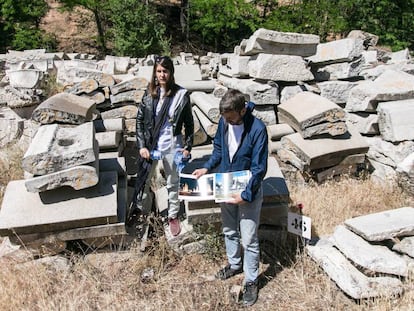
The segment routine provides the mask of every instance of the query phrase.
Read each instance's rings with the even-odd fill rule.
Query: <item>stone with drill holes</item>
[[[72,128],[64,127],[54,124],[41,126],[37,132],[23,158],[22,162],[22,166],[24,170],[34,175],[43,175],[59,171],[76,166],[93,162],[98,158],[98,145],[95,139],[95,133],[92,121]]]

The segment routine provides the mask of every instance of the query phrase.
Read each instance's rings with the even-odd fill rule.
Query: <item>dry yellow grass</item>
[[[241,310],[246,309],[235,303],[230,294],[230,288],[241,284],[244,276],[240,275],[225,281],[216,280],[212,277],[218,268],[225,263],[224,251],[213,262],[207,255],[189,255],[179,256],[170,249],[163,236],[152,239],[152,244],[146,253],[142,254],[135,248],[105,254],[93,253],[96,258],[94,262],[81,254],[69,253],[65,254],[71,261],[70,269],[66,270],[57,269],[46,265],[22,265],[9,258],[0,258],[0,310],[202,310]],[[373,310],[381,311],[396,310],[414,310],[414,281],[412,277],[404,280],[405,292],[403,296],[396,299],[381,298],[373,300],[355,301],[346,296],[302,250],[298,238],[289,235],[286,245],[262,244],[263,251],[261,269],[259,300],[250,310]],[[348,218],[389,209],[412,205],[412,198],[405,195],[396,187],[382,187],[369,181],[344,178],[339,181],[331,181],[321,185],[289,185],[293,204],[301,202],[304,206],[304,214],[312,218],[313,226],[313,236],[330,235],[336,226]],[[1,185],[11,178],[20,178],[17,164],[13,173],[0,167]],[[149,277],[142,277],[149,271]]]

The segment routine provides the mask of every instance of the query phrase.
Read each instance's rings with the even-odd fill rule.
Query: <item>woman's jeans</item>
[[[153,160],[152,166],[145,186],[141,202],[138,202],[138,207],[142,210],[144,214],[148,214],[151,210],[153,202],[153,198],[150,189],[152,177],[156,174],[156,170],[158,166],[158,161],[162,161],[163,166],[167,180],[168,202],[168,218],[176,218],[180,208],[180,203],[178,199],[178,188],[179,178],[174,160],[175,153],[168,153],[164,154],[162,160]]]
[[[228,261],[232,269],[237,270],[243,267],[245,278],[245,283],[250,282],[256,282],[259,274],[259,265],[260,255],[258,233],[258,229],[260,218],[260,214],[263,198],[262,188],[260,188],[254,201],[250,203],[248,202],[241,205],[228,204],[224,203],[221,204],[221,214],[223,230]],[[244,251],[243,255],[244,259],[242,264],[242,246]]]

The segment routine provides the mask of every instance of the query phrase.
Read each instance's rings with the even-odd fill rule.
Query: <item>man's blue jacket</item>
[[[250,170],[252,175],[246,188],[241,194],[242,199],[251,203],[255,198],[256,194],[261,185],[267,170],[268,148],[268,137],[266,127],[264,123],[252,115],[252,111],[254,108],[254,104],[250,102],[246,105],[247,111],[243,117],[244,129],[239,147],[233,157],[232,163],[230,161],[228,143],[228,125],[221,116],[213,144],[214,148],[210,159],[205,163],[203,167],[210,171],[217,168],[217,172],[223,173],[244,170]]]

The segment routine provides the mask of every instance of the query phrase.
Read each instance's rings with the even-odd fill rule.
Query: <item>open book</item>
[[[179,187],[179,199],[189,201],[200,201],[213,200],[216,202],[224,202],[232,199],[232,195],[240,193],[245,189],[251,176],[251,172],[248,170],[239,171],[226,173],[215,173],[203,175],[197,180],[194,175],[188,174],[180,174]]]

